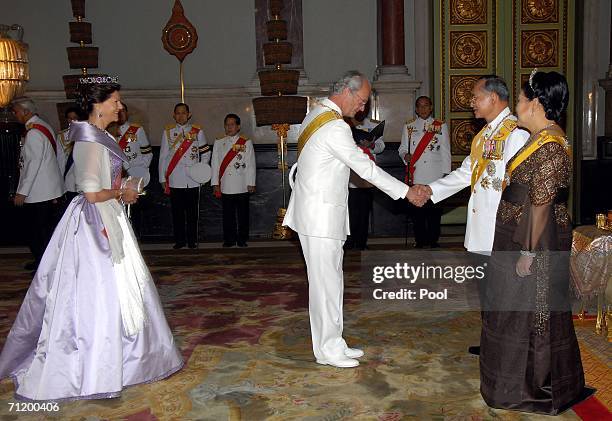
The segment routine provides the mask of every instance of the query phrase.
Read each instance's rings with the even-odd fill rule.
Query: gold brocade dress
[[[552,141],[540,147],[515,169],[508,185],[503,192],[497,214],[494,242],[484,294],[480,362],[481,394],[490,407],[555,415],[562,412],[589,395],[590,389],[586,389],[578,344],[574,329],[569,299],[569,256],[572,228],[566,205],[570,186],[571,160],[565,147]],[[522,278],[518,277],[515,267],[521,250],[537,253],[531,266],[532,275]],[[532,143],[554,135],[544,131],[534,139],[530,140],[514,158]]]

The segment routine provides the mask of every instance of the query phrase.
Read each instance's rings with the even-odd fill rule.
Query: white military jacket
[[[501,159],[491,160],[486,169],[476,182],[468,203],[466,231],[464,245],[468,251],[477,253],[490,254],[493,243],[497,210],[501,198],[502,186],[506,164],[527,141],[529,134],[522,129],[516,128],[510,134],[505,142]],[[431,200],[436,203],[450,196],[471,185],[472,171],[472,160],[469,154],[464,160],[461,166],[447,176],[429,184],[433,193]],[[517,120],[506,107],[500,114],[475,137],[493,138],[500,129],[506,119]]]
[[[50,125],[35,114],[26,123],[27,132],[22,143],[19,166],[20,166],[20,177],[16,193],[26,196],[25,203],[36,203],[51,200],[62,196],[65,192],[63,180],[59,167],[57,157],[52,145],[47,137],[41,131],[31,128],[31,124],[38,124],[46,127],[50,134],[54,137],[54,132]]]
[[[415,165],[413,184],[428,184],[442,177],[446,174],[450,173],[451,167],[451,149],[447,123],[443,123],[438,131],[425,149]],[[399,155],[405,165],[410,164],[403,159],[406,153],[413,155],[422,138],[428,130],[436,130],[433,125],[434,119],[432,116],[425,120],[419,117],[407,122],[403,127],[401,143],[398,149]]]
[[[151,146],[143,127],[138,124],[135,124],[128,121],[119,127],[117,141],[121,139],[129,128],[131,126],[138,127],[134,135],[128,134],[127,137],[128,142],[126,146],[123,150],[129,162],[124,162],[124,167],[126,170],[132,167],[140,167],[148,169],[153,158]]]
[[[74,170],[74,161],[70,158],[75,144],[68,139],[69,128],[64,130],[60,131],[56,137],[57,141],[57,158],[59,167],[64,183],[66,191],[72,192],[76,192],[76,182]]]
[[[188,167],[192,166],[201,160],[201,162],[209,163],[211,152],[210,147],[207,143],[205,136],[200,126],[188,124],[189,123],[183,126],[176,124],[167,125],[162,135],[160,151],[159,166],[159,179],[160,183],[164,183],[167,170],[176,150],[179,148],[185,136],[188,136],[194,126],[198,129],[193,142],[189,150],[184,153],[169,178],[169,187],[174,188],[187,188],[198,187],[200,184],[189,177],[187,171]]]
[[[252,141],[242,136],[246,139],[246,143],[228,165],[221,179],[221,192],[224,194],[234,194],[245,193],[248,191],[247,186],[255,186],[256,176],[256,162],[254,149]],[[213,147],[211,162],[211,168],[212,172],[211,181],[211,185],[215,186],[219,184],[219,173],[221,164],[227,154],[241,135],[237,134],[233,136],[227,136],[215,140]]]
[[[351,169],[362,178],[375,186],[394,199],[404,198],[408,191],[408,186],[385,172],[380,168],[355,144],[349,125],[340,118],[325,124],[314,133],[304,147],[291,173],[296,172],[293,188],[283,224],[304,235],[343,240],[350,234],[348,210],[348,182]],[[340,108],[329,99],[325,99],[307,115],[300,127],[299,134],[304,131],[312,120],[325,111],[334,110],[340,115]]]
[[[349,188],[366,188],[373,187],[360,178],[353,172],[351,172],[349,183]],[[374,141],[374,147],[369,150],[374,158],[374,161],[376,161],[376,155],[382,153],[385,148],[385,144],[383,139],[384,135]],[[374,121],[367,117],[359,125],[355,126],[355,128],[369,132],[381,122],[374,120]]]

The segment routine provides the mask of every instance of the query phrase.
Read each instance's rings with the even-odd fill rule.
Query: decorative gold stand
[[[283,206],[278,210],[276,223],[275,223],[272,238],[278,240],[285,240],[293,238],[293,232],[288,227],[284,227],[282,224],[286,211],[286,172],[288,169],[288,165],[286,161],[287,149],[287,141],[286,143],[287,134],[290,128],[290,124],[273,124],[272,129],[278,134],[277,150],[278,148],[279,161],[278,166],[281,171],[282,179]]]

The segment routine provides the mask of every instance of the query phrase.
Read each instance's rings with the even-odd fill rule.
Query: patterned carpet
[[[314,364],[312,356],[307,311],[307,287],[304,265],[297,248],[283,248],[146,252],[145,257],[156,281],[169,323],[187,364],[183,370],[165,381],[128,388],[119,399],[62,403],[58,412],[16,412],[9,407],[14,402],[12,382],[0,382],[0,419],[125,420],[385,420],[536,420],[550,418],[487,408],[479,393],[478,359],[467,354],[467,346],[479,343],[479,314],[472,312],[399,312],[385,309],[384,305],[361,301],[359,289],[360,253],[349,253],[346,258],[345,336],[349,344],[365,348],[366,355],[357,369],[337,369]],[[597,399],[612,409],[612,386],[609,381],[611,356],[609,344],[600,336],[595,336],[591,321],[577,325],[588,384],[598,388]],[[20,270],[27,256],[1,256],[3,270],[0,274],[0,341],[4,341],[29,283],[29,274]],[[556,418],[560,420],[580,420],[572,410]]]

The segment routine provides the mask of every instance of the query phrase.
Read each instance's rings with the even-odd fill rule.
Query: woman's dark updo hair
[[[569,90],[567,82],[564,76],[556,72],[552,71],[550,72],[538,72],[534,74],[531,80],[531,85],[528,80],[523,86],[523,91],[525,95],[530,101],[537,98],[545,111],[546,118],[559,123],[562,113],[566,110],[569,99]]]
[[[94,104],[106,101],[115,91],[119,91],[121,87],[118,83],[84,83],[78,85],[76,102],[87,117],[93,112]]]

